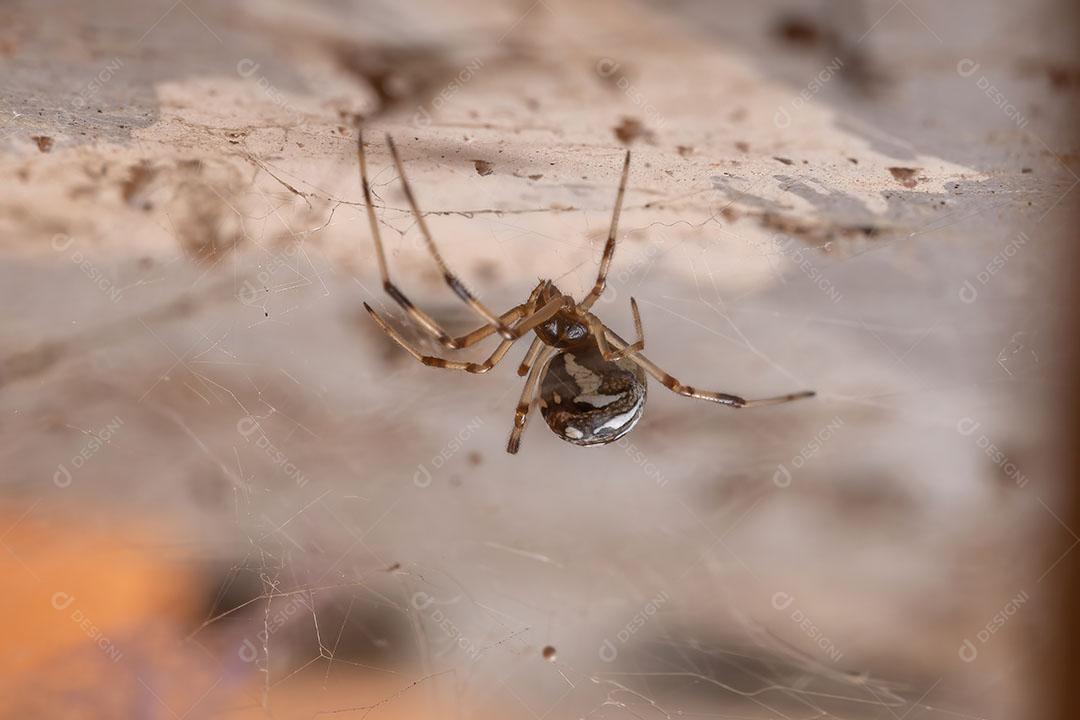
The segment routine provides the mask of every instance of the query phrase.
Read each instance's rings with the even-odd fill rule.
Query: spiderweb
[[[97,677],[123,691],[107,712],[135,717],[727,718],[966,719],[1015,716],[1030,705],[1018,657],[1040,632],[1033,606],[1076,537],[1058,518],[1045,422],[1037,404],[1054,364],[1053,261],[1033,251],[1037,238],[1051,248],[1068,232],[1059,208],[1078,179],[1055,152],[1059,135],[1051,120],[1021,128],[955,66],[965,47],[933,42],[958,22],[948,9],[867,5],[869,32],[928,61],[919,99],[946,97],[1001,144],[964,143],[916,110],[896,110],[915,91],[898,81],[888,102],[853,101],[831,80],[808,86],[831,56],[774,61],[763,10],[741,12],[710,41],[696,3],[641,20],[545,0],[454,31],[445,45],[394,30],[424,24],[425,12],[298,9],[269,2],[250,12],[272,27],[300,28],[325,41],[344,18],[370,20],[357,47],[325,42],[284,61],[256,43],[237,77],[157,81],[162,117],[120,157],[86,149],[125,198],[107,230],[88,223],[53,244],[74,327],[3,361],[10,404],[63,414],[63,474],[52,443],[4,444],[73,504],[104,497],[127,511],[171,518],[180,528],[151,552],[178,575],[175,592],[193,597],[191,615],[160,616],[108,641],[124,658],[91,676],[66,652],[46,686],[71,676],[92,678],[62,697],[91,703]],[[512,307],[543,276],[578,297],[593,284],[625,142],[635,158],[609,290],[595,310],[622,335],[630,328],[629,296],[641,302],[648,356],[687,383],[753,397],[816,388],[816,400],[737,415],[672,396],[654,383],[644,421],[627,440],[588,453],[558,442],[534,413],[519,456],[502,454],[521,382],[511,370],[522,349],[485,377],[435,372],[416,363],[372,324],[360,304],[369,301],[429,353],[447,352],[407,323],[381,290],[356,176],[356,115],[368,117],[373,194],[395,282],[455,333],[480,324],[446,289],[426,252],[379,133],[393,131],[434,237],[463,280],[490,308]],[[174,41],[224,33],[236,19],[187,2],[158,26]],[[11,326],[30,337],[55,320],[30,307]],[[1016,106],[1044,94],[1023,77],[1002,85]],[[676,80],[692,66],[708,80],[689,97]],[[37,397],[26,380],[49,376],[58,394]],[[386,33],[405,43],[371,54],[372,37]],[[980,73],[1003,77],[1008,61],[983,58]],[[42,177],[67,177],[42,159]],[[793,128],[772,122],[782,106]],[[223,127],[218,102],[236,116]],[[1033,565],[1024,548],[1046,551]]]

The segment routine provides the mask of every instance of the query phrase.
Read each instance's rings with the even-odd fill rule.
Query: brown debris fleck
[[[893,177],[903,186],[907,188],[914,188],[919,183],[915,175],[919,172],[919,168],[894,167],[890,167],[889,170]]]
[[[477,173],[481,176],[487,176],[493,174],[493,164],[485,160],[477,159],[473,161]]]
[[[32,136],[31,138],[36,144],[40,152],[45,153],[50,152],[54,144],[54,138],[47,136]]]
[[[812,20],[806,17],[794,15],[779,17],[773,29],[774,36],[781,41],[797,47],[806,48],[814,47],[821,43],[824,35],[819,26]]]
[[[149,187],[159,171],[148,162],[144,161],[130,166],[126,178],[120,182],[121,195],[124,201],[130,205],[147,210],[151,208],[151,204],[147,196]]]
[[[1047,67],[1046,72],[1051,85],[1055,89],[1061,91],[1073,89],[1080,86],[1080,68],[1058,65],[1052,65]]]
[[[624,144],[629,145],[640,138],[650,143],[655,143],[655,133],[644,126],[642,122],[638,119],[624,116],[620,124],[612,129],[617,139]]]
[[[887,229],[869,224],[846,224],[828,221],[806,220],[789,215],[767,211],[761,214],[759,220],[763,227],[798,239],[811,246],[815,246],[841,238],[873,238],[881,236]]]

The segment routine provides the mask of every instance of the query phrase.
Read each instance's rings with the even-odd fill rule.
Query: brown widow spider
[[[517,374],[528,375],[516,412],[506,452],[517,453],[538,384],[541,413],[552,430],[559,438],[582,447],[608,444],[630,432],[642,415],[646,399],[647,373],[678,394],[736,408],[778,404],[815,395],[811,390],[771,398],[750,400],[731,394],[701,390],[685,385],[644,356],[644,336],[636,300],[630,299],[637,340],[629,344],[589,311],[603,292],[616,244],[617,227],[630,167],[630,151],[626,153],[608,236],[594,286],[580,303],[559,291],[550,280],[541,280],[524,302],[497,316],[475,298],[450,270],[437,249],[407,179],[393,139],[388,135],[385,139],[422,237],[450,287],[486,324],[462,337],[452,337],[429,315],[414,305],[390,279],[378,224],[372,202],[362,133],[358,133],[358,157],[364,199],[384,288],[413,321],[448,349],[466,348],[498,332],[503,340],[483,363],[466,362],[425,355],[365,302],[364,306],[378,325],[396,342],[425,366],[485,374],[503,358],[514,342],[530,331],[536,333]]]

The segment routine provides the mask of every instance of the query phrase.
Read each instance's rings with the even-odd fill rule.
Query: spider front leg
[[[566,297],[556,297],[539,309],[534,308],[535,300],[532,301],[524,315],[511,329],[511,338],[503,340],[488,359],[481,363],[457,361],[425,354],[396,330],[380,315],[365,302],[364,307],[380,327],[385,332],[398,344],[424,365],[446,369],[459,370],[477,374],[485,373],[498,363],[517,339],[557,313],[567,301]]]
[[[629,359],[636,363],[666,387],[680,395],[713,402],[735,408],[740,408],[775,405],[815,396],[815,391],[803,391],[775,397],[750,400],[731,394],[701,390],[683,384],[639,352],[634,352],[627,355]],[[622,351],[627,350],[630,346],[613,331],[605,327],[606,341]]]
[[[492,335],[496,330],[495,326],[486,324],[464,335],[455,338],[451,338],[450,343],[443,343],[450,349],[459,349],[466,348]],[[500,316],[500,320],[510,326],[517,320],[535,307],[535,302],[544,284],[540,283],[532,292],[526,302],[513,308]],[[515,339],[522,334],[517,332]]]
[[[533,339],[516,373],[522,377],[526,376],[542,349],[545,347],[540,337],[538,336]]]
[[[496,331],[506,339],[512,339],[512,331],[484,305],[477,299],[449,268],[437,248],[413,193],[395,144],[391,136],[387,133],[386,140],[408,202],[413,213],[422,236],[429,251],[442,271],[445,282],[474,312],[496,328]]]
[[[484,327],[460,337],[451,337],[434,318],[416,306],[397,286],[391,279],[381,237],[378,220],[375,213],[367,170],[367,165],[362,130],[358,129],[357,151],[359,168],[366,212],[376,252],[377,260],[384,290],[409,316],[415,323],[449,349],[464,348],[481,340],[497,331],[505,336],[510,333],[508,324],[514,321],[517,307],[496,318],[482,315],[488,322]],[[425,238],[445,273],[445,266],[435,250],[425,225],[421,225]],[[411,191],[402,173],[401,177],[414,212],[419,216]],[[395,148],[391,145],[395,160],[399,163]]]
[[[600,296],[606,287],[606,280],[610,267],[616,245],[618,225],[627,183],[631,156],[629,149],[626,154],[607,239],[603,253],[597,278],[592,289],[579,305],[586,312]]]
[[[635,342],[617,351],[612,351],[605,337],[605,325],[595,316],[589,313],[589,321],[590,329],[596,339],[598,348],[605,360],[614,361],[633,353],[643,351],[645,343],[642,324],[636,300],[631,296],[631,307],[637,339]]]
[[[557,350],[543,345],[542,349],[533,366],[526,381],[517,407],[515,411],[514,424],[507,446],[507,453],[516,454],[519,449],[522,434],[525,428],[537,385],[542,377],[548,361]]]
[[[462,370],[470,373],[479,374],[486,373],[498,363],[514,343],[516,339],[502,340],[490,356],[483,363],[463,362],[424,354],[413,344],[407,340],[373,309],[365,302],[364,307],[384,332],[416,359],[427,366],[453,370]]]

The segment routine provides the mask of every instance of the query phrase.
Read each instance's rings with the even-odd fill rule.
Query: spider
[[[616,244],[617,228],[630,169],[631,153],[626,153],[609,230],[595,284],[580,302],[561,292],[551,280],[540,280],[526,301],[497,316],[489,311],[450,270],[437,249],[409,183],[393,139],[387,134],[386,141],[406,197],[424,241],[447,284],[485,323],[480,328],[459,337],[451,337],[435,319],[413,304],[390,278],[369,185],[363,135],[358,132],[358,158],[364,200],[384,290],[420,328],[450,350],[464,349],[496,333],[503,339],[487,359],[480,363],[460,361],[424,354],[365,302],[363,307],[386,334],[424,365],[479,374],[492,370],[516,341],[531,331],[535,336],[518,370],[519,376],[528,376],[515,412],[512,430],[506,452],[516,454],[538,387],[540,411],[550,428],[561,439],[579,446],[598,446],[614,442],[631,431],[644,411],[648,374],[677,394],[738,408],[779,404],[815,395],[812,390],[750,401],[732,394],[697,389],[682,383],[641,354],[645,345],[642,323],[635,298],[629,299],[637,339],[629,344],[589,311],[604,291]]]

